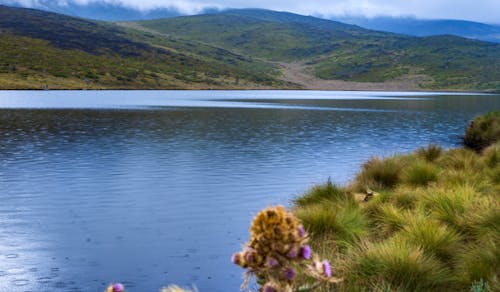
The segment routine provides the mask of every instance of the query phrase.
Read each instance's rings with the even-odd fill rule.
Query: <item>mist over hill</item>
[[[427,20],[412,18],[382,17],[371,18],[359,17],[338,17],[332,19],[348,23],[358,25],[362,27],[370,29],[416,36],[452,35],[468,38],[500,43],[500,25],[494,25],[476,22],[460,20]]]

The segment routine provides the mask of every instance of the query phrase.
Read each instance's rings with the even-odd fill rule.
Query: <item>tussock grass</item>
[[[462,238],[456,230],[441,223],[435,220],[426,218],[423,220],[413,220],[405,226],[401,234],[402,237],[406,240],[421,247],[427,254],[437,257],[445,261],[451,260],[455,254],[460,252],[461,242]]]
[[[424,186],[432,182],[437,181],[438,177],[438,172],[437,167],[429,163],[425,162],[418,161],[418,162],[411,165],[404,170],[403,177],[403,181],[408,184],[414,186]]]
[[[432,212],[433,217],[449,225],[456,227],[461,227],[462,223],[463,215],[466,209],[473,201],[473,200],[480,195],[471,187],[465,186],[463,187],[458,187],[451,191],[447,191],[446,189],[439,189],[435,188],[428,191],[426,195],[422,199],[420,203],[424,211]]]
[[[311,204],[315,204],[319,202],[326,201],[334,201],[351,200],[353,199],[351,194],[333,184],[329,178],[326,183],[322,185],[317,185],[311,188],[308,192],[294,200],[295,205],[300,206],[306,206]]]
[[[353,262],[351,267],[352,273],[350,273],[348,280],[363,286],[378,281],[382,281],[400,289],[404,291],[427,291],[452,286],[454,279],[452,274],[448,268],[435,258],[426,254],[422,248],[412,244],[400,237],[395,237],[386,241],[373,244],[369,244],[361,248],[352,258]]]
[[[361,171],[356,178],[354,187],[359,191],[363,191],[368,188],[373,189],[390,189],[399,183],[403,166],[398,157],[393,157],[385,159],[381,159],[377,157],[373,157],[363,165]]]
[[[498,195],[500,191],[500,141],[478,152],[463,148],[446,150],[432,145],[410,154],[385,158],[373,158],[363,165],[353,182],[348,187],[339,187],[328,184],[314,188],[303,197],[296,200],[296,213],[312,233],[312,241],[315,248],[333,261],[339,275],[346,280],[338,287],[339,291],[472,291],[500,291],[500,201]],[[373,190],[376,194],[367,202],[353,200],[353,195],[367,190]]]
[[[416,152],[417,156],[424,159],[429,162],[433,162],[434,161],[441,156],[443,152],[443,148],[437,145],[433,144],[429,144],[427,147],[423,147],[419,148]]]
[[[354,242],[363,236],[367,235],[368,231],[368,221],[357,204],[349,203],[341,205],[336,205],[330,202],[331,203],[326,203],[310,205],[296,210],[297,217],[300,218],[306,229],[314,235],[328,234],[332,234],[334,240],[341,245],[350,244]]]
[[[499,291],[500,287],[499,277],[500,253],[498,246],[498,239],[490,238],[489,240],[481,242],[480,244],[471,244],[465,247],[457,257],[456,262],[458,278],[465,286],[476,281],[484,280],[491,286],[492,290],[490,291]]]

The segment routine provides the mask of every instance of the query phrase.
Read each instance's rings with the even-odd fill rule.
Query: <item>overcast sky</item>
[[[191,14],[197,13],[205,8],[263,8],[325,17],[341,15],[361,15],[370,17],[383,15],[398,16],[414,16],[419,18],[460,19],[473,20],[483,22],[500,23],[500,0],[250,0],[150,0],[52,0],[61,4],[70,1],[80,4],[91,2],[97,2],[120,3],[126,6],[145,10],[166,7],[175,8],[184,13]],[[0,3],[19,2],[26,6],[33,7],[39,0],[0,0]]]

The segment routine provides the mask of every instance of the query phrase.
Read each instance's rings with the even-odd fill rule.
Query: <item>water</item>
[[[337,183],[345,183],[355,174],[361,163],[372,156],[406,152],[431,142],[450,147],[459,145],[459,138],[469,120],[477,114],[500,108],[500,96],[405,93],[284,91],[42,91],[0,91],[0,291],[102,291],[109,282],[122,280],[131,291],[155,291],[167,284],[195,285],[202,291],[238,291],[242,270],[230,264],[230,256],[248,239],[248,227],[255,212],[271,204],[289,204],[293,197],[330,177]]]

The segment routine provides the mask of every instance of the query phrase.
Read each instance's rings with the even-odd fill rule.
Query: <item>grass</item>
[[[432,182],[437,181],[438,175],[438,171],[436,167],[430,163],[426,162],[422,162],[418,161],[418,162],[411,165],[404,170],[403,175],[403,181],[408,184],[412,186],[425,186]]]
[[[313,247],[333,262],[339,276],[346,280],[335,289],[339,291],[500,291],[500,204],[498,196],[500,189],[500,143],[496,142],[479,152],[463,148],[444,150],[432,144],[409,154],[384,158],[373,158],[363,165],[352,183],[344,187],[327,184],[314,187],[302,197],[296,198],[294,211],[311,233]],[[367,202],[361,199],[367,189],[374,191],[374,196]]]
[[[426,254],[423,249],[416,245],[410,243],[402,237],[395,237],[386,241],[367,245],[362,247],[352,255],[352,261],[349,266],[350,273],[346,281],[347,286],[351,284],[370,287],[371,284],[381,281],[388,283],[392,286],[404,291],[425,291],[441,289],[452,285],[454,281],[453,276],[449,269],[437,259]]]

